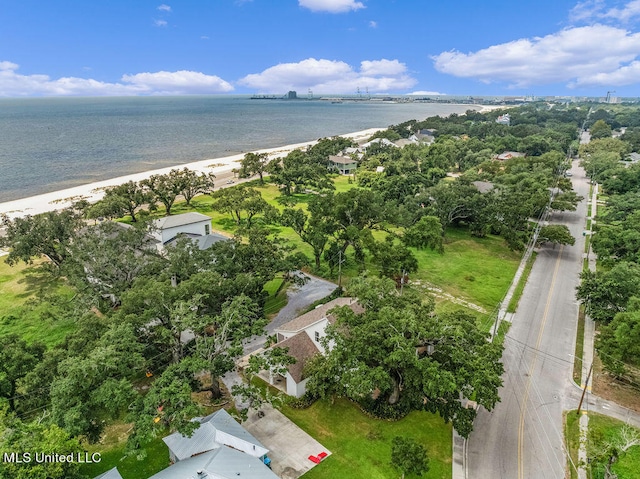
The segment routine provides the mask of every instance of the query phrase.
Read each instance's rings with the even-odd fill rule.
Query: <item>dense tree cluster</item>
[[[640,207],[640,166],[628,162],[628,153],[640,149],[640,117],[638,109],[620,106],[609,109],[600,108],[593,112],[586,123],[590,130],[593,139],[579,148],[584,168],[593,181],[597,181],[607,195],[605,210],[599,209],[591,247],[598,257],[599,267],[595,272],[584,271],[577,295],[592,318],[600,323],[600,333],[596,345],[606,369],[614,375],[621,377],[630,373],[630,367],[640,365],[640,355],[633,343],[637,331],[638,289],[640,285],[640,217],[638,212]],[[622,128],[626,130],[619,137],[612,137],[612,129]]]

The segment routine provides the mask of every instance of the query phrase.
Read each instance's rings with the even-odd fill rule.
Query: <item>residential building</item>
[[[288,354],[297,361],[293,364],[289,365],[287,371],[283,377],[270,378],[274,382],[284,381],[284,389],[290,396],[301,397],[306,391],[306,384],[308,378],[304,377],[304,368],[308,361],[317,354],[325,354],[325,348],[321,341],[326,335],[325,331],[328,324],[333,323],[335,319],[329,312],[333,309],[340,306],[349,306],[357,315],[365,311],[354,298],[337,298],[310,311],[284,324],[275,330],[278,342],[273,347],[288,348]]]
[[[224,446],[228,446],[251,456],[263,460],[267,458],[268,450],[223,409],[203,418],[194,418],[200,425],[189,438],[177,432],[162,439],[169,448],[171,461],[175,463],[199,454]]]
[[[193,240],[200,249],[205,249],[211,246],[215,242],[228,240],[230,238],[211,232],[211,217],[197,212],[190,212],[182,214],[168,216],[154,220],[151,227],[150,234],[157,243],[156,247],[162,253],[166,247],[175,243],[179,237],[187,237]]]
[[[342,156],[330,155],[329,160],[330,167],[336,168],[343,175],[347,175],[355,173],[357,166],[357,160],[354,159],[348,156]]]

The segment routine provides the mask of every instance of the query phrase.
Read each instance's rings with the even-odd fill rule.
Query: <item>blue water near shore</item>
[[[201,160],[313,140],[375,127],[384,127],[411,119],[423,119],[430,116],[465,112],[469,106],[422,103],[355,102],[333,103],[326,101],[251,100],[247,97],[219,96],[183,97],[67,98],[0,99],[0,202],[12,200],[133,173]]]

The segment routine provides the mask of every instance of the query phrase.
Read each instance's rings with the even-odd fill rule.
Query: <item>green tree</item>
[[[77,460],[70,462],[63,461],[47,462],[36,462],[35,453],[64,455],[73,454],[77,457],[84,457],[84,449],[78,440],[56,425],[47,423],[43,417],[30,422],[24,422],[15,415],[0,408],[0,457],[6,457],[11,454],[20,454],[27,452],[31,454],[31,461],[0,461],[0,477],[9,479],[85,479],[83,475],[79,473],[80,464]]]
[[[0,398],[6,398],[11,412],[16,410],[16,398],[18,391],[18,383],[23,378],[42,360],[45,349],[45,347],[42,343],[36,342],[31,345],[13,333],[5,336],[0,336]]]
[[[195,335],[194,361],[209,373],[212,398],[217,399],[223,395],[219,385],[219,378],[235,367],[235,360],[243,354],[243,341],[255,335],[263,335],[267,320],[261,318],[258,305],[245,295],[240,295],[225,303],[220,314],[212,318],[205,316],[194,316],[190,329]]]
[[[213,194],[214,202],[212,205],[213,210],[223,213],[229,213],[238,226],[242,224],[244,212],[245,221],[248,228],[252,227],[252,221],[256,214],[262,214],[271,221],[277,214],[276,210],[264,199],[259,191],[252,188],[238,186],[240,187],[226,188],[218,191]]]
[[[137,278],[159,273],[163,267],[165,262],[149,244],[149,239],[146,229],[113,222],[104,222],[100,224],[84,228],[78,235],[71,248],[74,268],[67,268],[72,278],[76,279],[81,291],[86,290],[93,291],[99,299],[107,296],[111,298],[113,304],[117,304],[123,292],[130,288]]]
[[[131,403],[135,396],[130,378],[137,372],[144,371],[144,362],[141,352],[141,345],[137,341],[132,327],[126,324],[112,326],[87,355],[70,357],[62,361],[58,367],[58,373],[51,385],[51,412],[53,420],[73,436],[84,436],[91,442],[96,442],[100,437],[105,425],[104,419],[114,419]]]
[[[301,209],[287,208],[282,212],[280,219],[281,224],[292,228],[300,238],[304,242],[312,247],[316,269],[320,268],[320,260],[332,234],[336,231],[337,225],[333,217],[333,196],[313,196],[308,204],[308,214]]]
[[[380,271],[380,275],[395,279],[402,279],[406,275],[418,271],[418,261],[410,250],[401,242],[396,240],[395,236],[388,234],[384,241],[376,241],[372,239],[369,242],[368,247],[373,256],[373,261]]]
[[[590,131],[591,138],[594,139],[610,138],[612,134],[611,126],[602,119],[599,119],[591,126]]]
[[[636,366],[640,364],[640,298],[634,297],[629,300],[628,310],[615,315],[610,324],[603,325],[597,338],[596,346],[600,354],[599,355],[606,369],[611,373],[619,377],[628,372],[628,365]]]
[[[173,169],[167,174],[158,174],[152,175],[147,179],[141,181],[139,184],[152,193],[153,197],[153,201],[163,203],[167,215],[171,215],[171,209],[177,198],[182,192],[185,187],[185,182],[183,174],[178,169]]]
[[[213,191],[214,185],[215,175],[211,173],[199,173],[186,167],[181,170],[177,170],[174,181],[180,184],[180,193],[185,200],[186,204],[190,206],[192,199],[198,195],[209,194]]]
[[[538,246],[547,242],[555,244],[571,245],[575,244],[575,239],[571,234],[567,226],[565,225],[548,225],[540,228],[537,243]]]
[[[240,178],[249,178],[257,174],[261,185],[265,183],[263,177],[267,170],[269,161],[269,157],[267,153],[260,153],[256,154],[251,152],[246,154],[240,162],[241,166],[238,173]]]
[[[472,398],[490,411],[499,399],[498,389],[502,383],[501,345],[487,341],[487,334],[478,329],[475,318],[463,312],[435,315],[432,301],[425,301],[423,295],[406,288],[402,296],[397,292],[395,283],[389,279],[357,278],[350,281],[348,293],[356,297],[365,310],[361,315],[346,307],[334,309],[335,323],[327,328],[327,335],[324,339],[327,353],[311,363],[307,388],[310,393],[322,397],[334,394],[343,395],[357,401],[374,414],[390,417],[399,417],[411,411],[424,409],[441,415],[445,421],[451,421],[458,432],[465,437],[469,435],[476,412],[463,406],[461,398]]]
[[[421,249],[428,248],[442,253],[444,252],[442,226],[439,219],[434,216],[423,216],[419,221],[410,227],[405,229],[404,235],[402,237],[403,242],[409,246]]]
[[[8,264],[13,265],[20,261],[31,264],[34,258],[45,256],[55,265],[59,267],[70,255],[70,248],[76,233],[83,223],[81,217],[74,211],[68,209],[60,211],[55,211],[19,218],[12,220],[5,216],[2,219],[2,225],[5,229],[5,236],[0,237],[0,246],[9,247],[10,251],[5,260]]]
[[[391,463],[395,468],[400,470],[402,474],[402,479],[407,475],[415,475],[420,476],[429,471],[429,461],[426,450],[423,446],[413,439],[399,436],[395,436],[392,441],[391,454]]]
[[[141,184],[133,181],[129,181],[120,185],[106,188],[104,198],[89,208],[89,218],[103,217],[114,218],[123,216],[127,214],[131,217],[131,222],[135,222],[139,219],[136,215],[138,209],[153,200],[149,192],[145,190]]]
[[[635,295],[640,288],[640,265],[636,263],[620,262],[607,271],[584,271],[581,275],[581,282],[577,289],[577,297],[585,306],[586,312],[596,321],[603,323],[609,323],[617,313],[626,311],[627,304],[630,298]]]

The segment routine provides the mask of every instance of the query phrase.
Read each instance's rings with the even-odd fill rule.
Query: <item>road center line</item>
[[[540,329],[534,351],[534,357],[528,372],[526,385],[523,397],[518,434],[518,479],[524,479],[524,440],[525,418],[526,414],[532,375],[536,365],[538,356],[537,351],[541,343],[544,330],[547,319],[557,277],[564,247],[564,244],[560,249],[554,270]]]

